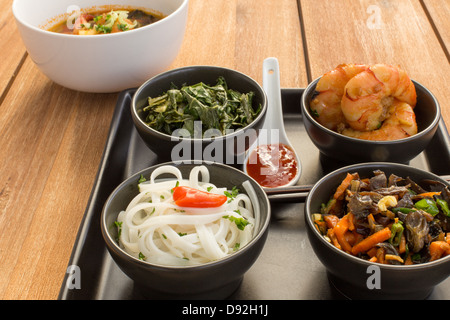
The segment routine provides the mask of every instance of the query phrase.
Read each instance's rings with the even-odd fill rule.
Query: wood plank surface
[[[298,2],[301,8],[305,30],[307,51],[312,80],[342,63],[383,63],[399,65],[407,71],[411,78],[426,86],[436,96],[442,107],[442,114],[447,123],[450,119],[450,92],[444,83],[450,73],[450,66],[425,12],[419,1],[411,0],[388,1],[380,0],[363,0],[359,1],[345,0],[303,0]]]
[[[296,0],[244,0],[218,1],[211,5],[209,1],[190,1],[189,12],[189,19],[185,38],[179,55],[170,68],[192,65],[215,65],[234,69],[246,74],[262,84],[262,68],[263,60],[268,57],[276,57],[280,61],[281,87],[303,87],[307,85],[306,68],[304,60],[297,5]]]
[[[0,8],[3,8],[0,12],[0,29],[1,33],[0,40],[0,59],[2,68],[0,74],[0,104],[6,93],[13,81],[26,56],[26,50],[20,38],[20,36],[16,26],[12,11],[12,6],[13,0],[0,0]]]
[[[450,1],[440,0],[423,0],[424,8],[428,13],[430,17],[430,21],[435,29],[436,34],[437,33],[441,40],[443,48],[445,51],[450,62],[450,5]]]
[[[27,58],[2,105],[0,157],[3,161],[0,171],[2,181],[0,201],[1,205],[0,244],[1,251],[0,278],[0,296],[4,299],[43,299],[56,298],[79,226],[89,197],[101,157],[115,104],[117,94],[87,94],[65,89],[53,83],[38,71],[31,59]]]

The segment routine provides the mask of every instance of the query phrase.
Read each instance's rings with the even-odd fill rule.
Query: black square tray
[[[240,288],[229,298],[248,300],[316,300],[345,299],[328,280],[325,268],[316,257],[308,241],[303,216],[303,201],[310,187],[323,175],[338,168],[340,164],[324,158],[310,140],[302,124],[300,101],[303,89],[293,88],[282,88],[282,98],[285,126],[291,142],[298,153],[302,164],[302,175],[296,187],[300,192],[277,195],[270,195],[273,214],[268,239],[259,259],[246,274]],[[100,228],[100,216],[103,205],[109,195],[123,180],[140,170],[158,163],[158,156],[147,148],[135,130],[131,117],[130,108],[131,100],[136,89],[122,91],[119,96],[102,159],[93,189],[78,233],[69,264],[78,266],[81,273],[81,288],[74,288],[67,284],[70,274],[66,274],[60,290],[58,300],[115,300],[144,299],[133,283],[116,265],[110,256],[102,239]],[[448,132],[442,119],[436,134],[427,149],[411,161],[410,165],[441,175],[450,175],[450,141]],[[436,287],[428,299],[450,299],[450,278]]]

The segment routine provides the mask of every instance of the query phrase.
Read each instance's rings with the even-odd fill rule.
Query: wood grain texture
[[[0,104],[1,102],[14,79],[26,56],[26,51],[19,34],[12,11],[12,6],[13,0],[0,0],[0,6],[2,9],[0,12],[0,29],[1,33],[0,42],[0,59],[2,68],[0,74]]]
[[[450,61],[450,54],[449,56],[450,48],[450,1],[434,0],[423,0],[424,7],[430,16],[430,22],[436,30],[435,31],[440,38],[442,42],[442,46],[444,47],[447,54],[447,57]]]
[[[65,89],[53,83],[39,72],[32,61],[28,57],[3,103],[0,124],[2,135],[0,142],[0,157],[3,163],[0,169],[1,185],[0,246],[0,270],[3,275],[0,279],[0,296],[4,299],[53,299],[57,297],[71,251],[94,181],[103,150],[117,96],[116,94],[86,94]]]
[[[279,61],[282,87],[300,87],[305,86],[307,82],[297,7],[296,0],[247,0],[215,1],[213,5],[209,1],[190,0],[188,24],[184,41],[180,52],[176,60],[170,67],[173,68],[190,65],[213,65],[231,68],[246,74],[262,84],[262,68],[263,60],[268,57],[277,57]]]

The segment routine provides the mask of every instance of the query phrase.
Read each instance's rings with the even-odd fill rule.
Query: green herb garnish
[[[237,226],[239,230],[244,230],[244,229],[249,223],[249,221],[244,218],[238,218],[234,216],[226,215],[221,218],[227,219],[235,223],[236,223]]]
[[[231,191],[232,192],[226,191],[224,191],[224,195],[226,195],[229,199],[230,197],[230,200],[234,199],[239,193],[239,189],[235,186],[234,185]]]
[[[138,184],[139,184],[146,181],[146,178],[141,174],[139,179],[138,180]]]
[[[121,235],[122,227],[122,222],[115,221],[114,223],[115,225],[118,229],[118,233],[117,238],[116,240],[118,241]]]

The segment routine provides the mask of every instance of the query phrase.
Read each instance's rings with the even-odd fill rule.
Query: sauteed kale
[[[244,127],[251,123],[261,111],[261,105],[254,107],[253,102],[254,92],[241,93],[228,87],[224,77],[219,77],[215,85],[211,86],[201,82],[193,85],[185,85],[179,88],[174,85],[166,92],[157,97],[148,97],[148,104],[143,110],[146,124],[156,130],[170,135],[177,129],[186,129],[192,137],[196,134],[195,129],[195,122],[198,121],[201,126],[199,134],[203,134],[207,130],[212,129],[223,135],[228,134],[227,130],[236,130]]]
[[[335,246],[351,254],[373,262],[398,265],[418,264],[436,260],[450,254],[450,192],[448,187],[439,181],[431,180],[423,180],[419,184],[408,177],[404,178],[391,174],[388,178],[383,171],[377,169],[372,177],[364,179],[360,177],[358,173],[348,174],[335,191],[328,203],[322,205],[321,212],[313,214],[313,219],[316,227],[323,236]]]

